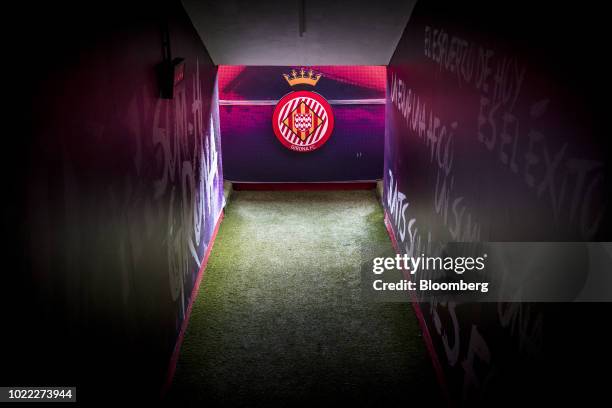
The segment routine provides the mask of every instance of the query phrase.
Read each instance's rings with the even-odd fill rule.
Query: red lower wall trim
[[[261,191],[313,191],[348,190],[368,190],[376,188],[376,182],[330,182],[326,183],[322,182],[300,183],[287,182],[287,183],[255,183],[233,182],[233,189],[238,191],[242,190]]]
[[[209,257],[211,252],[221,223],[224,217],[224,211],[222,210],[218,218],[199,270],[191,295],[186,313],[180,329],[179,333],[169,364],[165,381],[162,387],[161,396],[163,398],[169,390],[172,383],[179,357],[181,347],[191,314],[193,304],[198,294],[200,286]]]
[[[434,347],[431,335],[425,321],[421,308],[414,292],[410,292],[411,303],[421,329],[425,343],[432,361],[432,364],[441,388],[449,407],[452,406],[449,390],[441,363],[437,353]],[[397,241],[387,212],[385,210],[384,221],[389,236],[396,253],[401,254],[398,243]],[[411,279],[410,274],[406,274],[405,279]]]

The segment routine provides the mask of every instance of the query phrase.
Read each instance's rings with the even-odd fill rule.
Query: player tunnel
[[[5,205],[5,225],[14,232],[6,246],[15,281],[6,306],[11,355],[2,379],[6,385],[76,385],[80,401],[126,399],[167,402],[179,405],[260,406],[336,403],[367,405],[417,402],[433,406],[519,403],[530,392],[537,401],[584,399],[605,389],[592,364],[608,359],[606,337],[585,335],[601,325],[609,304],[453,302],[442,296],[406,296],[399,301],[374,301],[365,296],[362,264],[372,256],[420,255],[435,251],[440,242],[609,242],[609,163],[600,119],[605,117],[598,82],[607,76],[602,67],[586,62],[595,51],[602,13],[545,2],[539,5],[498,7],[484,2],[451,5],[441,1],[269,1],[265,2],[170,0],[153,4],[106,2],[93,6],[46,4],[28,17],[39,42],[28,51],[32,88],[31,134],[8,140],[4,174],[13,174],[8,189],[16,198]],[[570,288],[585,288],[588,278],[573,274]],[[578,21],[593,21],[587,28],[567,30]],[[566,252],[573,262],[585,253]]]

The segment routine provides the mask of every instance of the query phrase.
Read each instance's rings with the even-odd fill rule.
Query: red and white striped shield
[[[273,127],[275,135],[285,147],[298,152],[309,152],[319,148],[330,138],[334,125],[334,119],[332,110],[328,102],[319,94],[309,91],[296,91],[285,95],[276,105],[273,116]]]

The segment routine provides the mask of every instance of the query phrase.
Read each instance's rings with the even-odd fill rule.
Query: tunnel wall
[[[21,174],[24,187],[24,235],[28,248],[23,261],[28,306],[24,307],[21,318],[31,345],[21,344],[39,350],[29,358],[25,349],[11,379],[13,385],[20,370],[23,384],[78,385],[81,398],[115,398],[125,392],[140,399],[157,398],[190,300],[202,260],[211,241],[224,204],[219,122],[216,85],[217,70],[179,1],[125,4],[110,1],[92,10],[54,4],[40,14],[39,35],[54,46],[42,50],[35,60],[40,71],[34,83],[33,136],[24,153],[29,171]],[[173,100],[160,99],[155,67],[162,59],[162,26],[167,23],[173,57],[185,58],[185,78],[177,84]],[[106,383],[113,391],[105,395],[88,395],[88,390],[101,389]]]
[[[384,126],[385,66],[340,66],[308,67],[323,75],[316,86],[291,87],[283,77],[284,73],[289,74],[294,67],[270,66],[220,66],[219,73],[221,129],[224,136],[222,140],[224,155],[224,173],[227,180],[245,182],[313,182],[377,180],[382,178]],[[317,92],[331,102],[335,123],[333,132],[329,140],[319,149],[308,153],[300,153],[285,148],[275,136],[272,127],[272,117],[276,100],[298,88]],[[340,104],[333,101],[345,102]]]
[[[482,2],[460,2],[424,1],[417,4],[388,67],[383,205],[399,252],[417,256],[434,252],[448,241],[610,241],[609,213],[605,213],[610,181],[602,119],[602,107],[599,80],[605,76],[598,65],[587,62],[597,51],[593,10],[564,10],[554,3],[504,6]],[[607,305],[553,305],[518,303],[480,304],[441,301],[417,302],[416,307],[444,385],[454,405],[486,401],[512,405],[530,394],[564,399],[559,390],[576,390],[581,379],[571,374],[573,384],[559,373],[590,372],[589,363],[607,353],[608,347],[592,337],[574,332],[580,327],[595,331]],[[591,30],[568,30],[571,21],[590,21]],[[575,357],[565,349],[571,348],[581,357]],[[587,395],[595,386],[582,388]]]

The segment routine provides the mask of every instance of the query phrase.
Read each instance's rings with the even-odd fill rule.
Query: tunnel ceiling
[[[399,1],[395,0],[357,0],[352,2],[327,0],[272,0],[252,1],[230,0],[217,1],[209,0],[183,0],[186,10],[215,63],[231,65],[387,65],[390,59],[411,13],[416,0]],[[300,23],[302,14],[304,32],[300,37]]]

